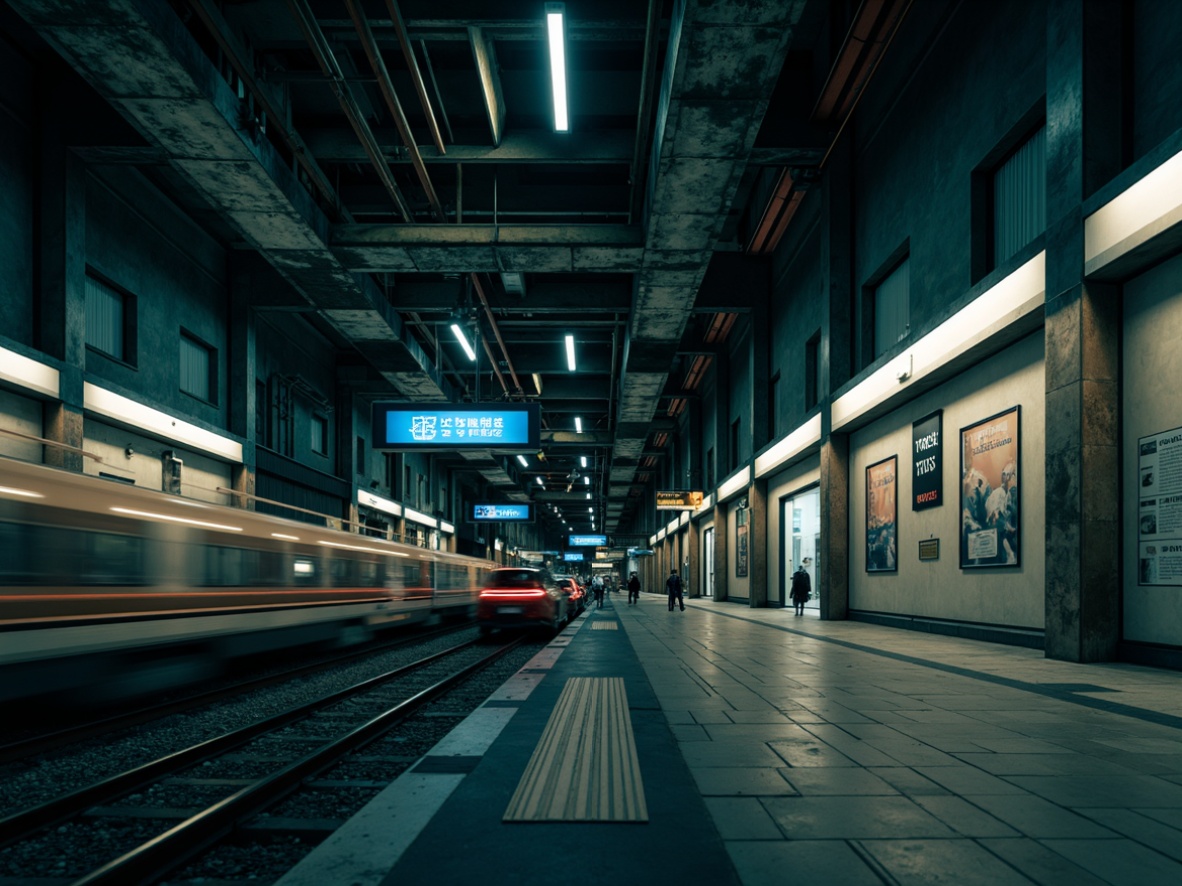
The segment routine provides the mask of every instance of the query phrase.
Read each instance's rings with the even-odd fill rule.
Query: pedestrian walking
[[[811,579],[802,562],[796,572],[792,575],[790,595],[794,605],[795,615],[802,616],[805,603],[811,599]]]
[[[596,575],[592,581],[592,587],[597,606],[597,608],[602,608],[604,599],[604,582],[601,576]]]
[[[633,571],[628,582],[628,604],[638,603],[640,590],[640,583],[637,572]]]
[[[679,604],[681,612],[685,610],[683,595],[682,582],[675,569],[671,569],[669,577],[667,578],[666,585],[668,596],[668,610],[673,612],[675,603]]]

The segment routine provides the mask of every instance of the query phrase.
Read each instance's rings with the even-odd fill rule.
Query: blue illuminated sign
[[[563,555],[563,560],[567,562],[579,562],[584,560],[584,554],[580,552],[565,552]]]
[[[540,407],[536,404],[448,404],[412,404],[379,402],[372,405],[372,448],[380,450],[534,449],[540,445]]]
[[[534,518],[533,503],[507,504],[472,504],[471,521],[476,522],[532,522]]]
[[[594,547],[607,545],[607,535],[575,535],[571,534],[568,539],[568,547]]]

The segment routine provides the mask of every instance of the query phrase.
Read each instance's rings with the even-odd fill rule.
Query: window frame
[[[85,271],[85,277],[83,298],[85,346],[87,350],[129,367],[138,368],[136,363],[137,343],[137,322],[138,299],[134,295],[94,269],[88,266]],[[114,354],[91,341],[90,330],[91,312],[88,305],[92,282],[105,293],[116,297],[120,306],[120,318],[121,354]]]
[[[178,388],[183,394],[208,405],[217,406],[217,386],[218,382],[217,361],[217,349],[208,342],[182,326],[178,339]],[[184,387],[183,358],[182,348],[186,342],[193,347],[203,350],[206,354],[208,359],[206,384],[208,388],[208,397],[204,397],[200,393],[189,390]]]

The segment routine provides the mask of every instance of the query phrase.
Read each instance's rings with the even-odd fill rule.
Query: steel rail
[[[130,883],[150,883],[169,874],[232,831],[238,822],[259,812],[298,789],[304,780],[326,769],[355,748],[371,741],[402,722],[421,706],[445,693],[474,672],[485,667],[522,643],[522,637],[444,678],[339,738],[197,814],[164,833],[74,882],[70,886],[125,886]]]
[[[281,726],[302,719],[319,708],[331,705],[381,684],[419,669],[438,660],[482,642],[478,639],[460,644],[396,669],[365,680],[332,694],[294,707],[280,713],[173,753],[36,806],[30,807],[0,819],[0,848],[21,840],[40,830],[77,816],[87,809],[132,792],[172,773],[220,755]]]

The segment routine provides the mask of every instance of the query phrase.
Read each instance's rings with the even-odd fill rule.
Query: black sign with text
[[[943,505],[942,410],[938,410],[913,424],[913,480],[912,484],[913,510],[917,511]]]

